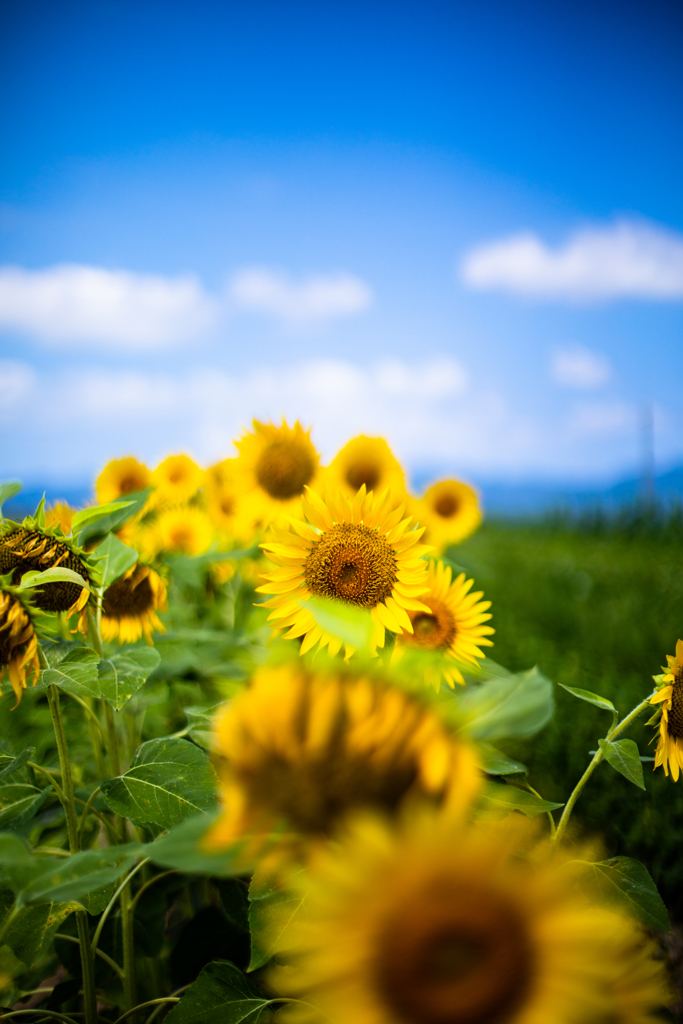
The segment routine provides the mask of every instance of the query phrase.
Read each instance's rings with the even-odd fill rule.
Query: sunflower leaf
[[[74,536],[78,535],[86,525],[93,523],[106,517],[126,507],[131,503],[127,500],[110,503],[93,507],[86,508],[74,515],[72,521],[72,532]]]
[[[94,538],[102,537],[108,533],[117,529],[124,523],[143,509],[151,493],[152,488],[143,491],[127,494],[125,500],[85,511],[81,515],[87,512],[93,512],[104,513],[87,519],[79,520],[77,528],[74,528],[74,535],[78,534],[78,543],[83,546]]]
[[[533,818],[540,814],[560,808],[563,804],[545,800],[530,791],[524,790],[512,785],[489,782],[485,785],[483,797],[484,808],[486,813],[492,812],[496,817],[503,817],[515,810],[520,811],[528,817]]]
[[[133,549],[122,543],[113,533],[109,533],[94,551],[93,555],[100,558],[99,569],[101,576],[102,586],[106,588],[132,568],[138,560],[138,553]]]
[[[645,791],[644,775],[637,744],[630,739],[611,741],[604,739],[599,739],[599,746],[605,758],[610,765],[632,783]]]
[[[22,484],[18,481],[8,481],[0,484],[0,518],[2,511],[2,507],[3,503],[18,494],[22,489]]]
[[[327,633],[342,639],[343,642],[360,651],[369,649],[373,633],[373,622],[369,610],[334,600],[314,597],[304,602],[300,602],[302,608],[310,611],[317,625]]]
[[[252,878],[249,889],[249,924],[251,936],[252,950],[248,971],[254,971],[265,965],[271,958],[275,948],[304,904],[308,893],[297,887],[289,888],[276,879],[261,874],[257,871]],[[305,869],[301,868],[288,876],[290,880]]]
[[[494,747],[486,743],[481,743],[479,747],[482,768],[487,774],[498,775],[504,775],[520,773],[526,774],[528,770],[525,765],[510,758]]]
[[[11,831],[20,828],[31,820],[43,805],[52,792],[51,788],[41,789],[26,782],[3,782],[0,786],[0,829]]]
[[[41,672],[39,686],[45,688],[50,685],[55,685],[60,688],[79,697],[96,698],[102,696],[98,675],[98,669],[99,657],[95,651],[86,647],[77,647],[69,650],[58,664]]]
[[[578,882],[589,897],[597,900],[606,907],[619,913],[625,913],[645,925],[666,932],[671,932],[671,925],[666,907],[645,865],[635,859],[620,856],[596,863],[581,862]]]
[[[43,571],[31,570],[23,574],[21,581],[17,588],[21,591],[32,589],[47,583],[52,583],[65,582],[74,583],[89,591],[90,587],[81,575],[65,567],[57,566]]]
[[[166,834],[156,839],[146,847],[146,854],[153,863],[163,867],[193,874],[203,874],[218,877],[228,877],[244,873],[248,868],[242,855],[244,840],[231,847],[214,852],[205,849],[203,845],[204,837],[217,818],[217,813],[194,815],[174,827]]]
[[[516,738],[527,738],[538,732],[551,719],[554,709],[554,703],[552,683],[535,667],[528,671],[490,679],[482,684],[469,687],[454,695],[457,704],[467,723],[466,732],[475,739],[493,743],[501,739]]]
[[[206,965],[165,1019],[168,1024],[240,1024],[247,1021],[251,1024],[257,1024],[270,1014],[268,1010],[269,1001],[234,964],[226,960],[216,960]]]
[[[579,699],[594,705],[602,709],[616,713],[616,709],[612,703],[608,699],[584,689],[570,687],[560,683],[561,687]]]
[[[118,712],[135,693],[139,691],[160,662],[160,654],[155,648],[147,647],[127,648],[99,662],[98,671],[101,696]]]
[[[30,747],[23,750],[20,754],[15,757],[0,752],[0,780],[12,774],[21,768],[32,758],[35,753],[35,747]]]

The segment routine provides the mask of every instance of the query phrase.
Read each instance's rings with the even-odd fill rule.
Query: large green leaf
[[[253,986],[250,980],[232,962],[218,960],[208,964],[165,1019],[166,1024],[240,1024],[244,1022],[256,1024],[268,1013],[269,1000]]]
[[[374,628],[370,610],[341,602],[317,597],[301,602],[302,607],[311,613],[317,624],[324,630],[334,636],[342,639],[344,643],[360,651],[369,649]]]
[[[43,688],[53,684],[68,693],[72,693],[79,697],[96,698],[102,696],[98,676],[98,664],[100,659],[94,650],[86,647],[77,647],[69,650],[57,665],[41,672],[39,685]]]
[[[101,787],[102,796],[110,810],[141,823],[153,823],[167,829],[198,813],[212,810],[216,803],[216,776],[205,752],[188,740],[170,737],[148,741],[139,747],[128,771],[121,776],[105,780]]]
[[[615,857],[605,861],[595,863],[581,862],[578,881],[590,897],[598,900],[604,905],[617,912],[626,914],[645,925],[668,933],[671,929],[668,913],[655,884],[645,866],[637,860],[626,857]]]
[[[482,801],[484,813],[487,817],[492,812],[494,816],[504,816],[515,810],[520,811],[532,819],[542,813],[554,810],[564,806],[561,804],[547,801],[530,792],[511,785],[490,782],[485,785]]]
[[[32,758],[35,753],[35,747],[30,747],[23,750],[20,754],[15,757],[0,751],[0,780],[5,778],[14,773],[21,768]]]
[[[100,662],[98,670],[101,696],[116,710],[120,710],[135,693],[142,688],[148,678],[160,663],[160,654],[154,647],[137,647],[125,649]]]
[[[0,829],[7,830],[12,830],[20,828],[31,820],[43,805],[49,796],[53,792],[51,788],[41,789],[26,782],[4,781],[0,783]]]
[[[634,740],[627,739],[612,741],[600,738],[599,745],[605,758],[611,766],[636,786],[645,790],[644,776],[638,747]]]
[[[227,877],[242,874],[249,868],[242,855],[244,842],[240,842],[225,850],[214,852],[206,849],[203,842],[208,830],[216,820],[217,814],[198,814],[174,827],[165,835],[157,839],[146,847],[146,855],[155,863],[161,866],[183,872]]]
[[[52,902],[21,908],[9,927],[4,940],[16,957],[29,966],[38,958],[42,948],[46,932],[52,921]]]
[[[151,488],[143,491],[128,494],[119,501],[107,505],[85,510],[75,518],[74,536],[78,538],[78,543],[83,546],[90,542],[93,538],[102,537],[111,531],[116,530],[144,507],[151,492]],[[95,513],[87,518],[84,513]]]
[[[470,686],[455,695],[460,710],[467,722],[466,730],[473,738],[491,743],[508,738],[527,738],[538,732],[551,718],[554,710],[552,684],[536,667],[525,672],[492,679],[479,685]]]
[[[286,887],[277,878],[259,875],[258,871],[252,878],[249,890],[249,923],[251,935],[251,957],[248,970],[253,971],[265,965],[271,958],[275,949],[305,903],[307,895],[307,890],[296,885],[297,877],[303,877],[303,868],[296,872],[288,872],[288,878],[296,883],[292,887]]]
[[[215,742],[213,726],[215,715],[223,705],[219,704],[211,707],[189,706],[184,708],[184,712],[188,720],[188,727],[187,732],[191,739],[205,749],[211,750]]]
[[[102,585],[105,588],[122,576],[138,561],[138,553],[133,549],[122,543],[115,534],[109,533],[92,553],[99,558],[98,567]]]
[[[616,709],[611,701],[590,691],[578,688],[570,687],[564,684],[558,684],[563,688],[579,699],[592,704],[602,709],[616,713]]]
[[[89,591],[90,586],[81,575],[65,567],[59,566],[42,571],[30,570],[24,573],[16,590],[23,591],[34,589],[45,584],[64,582],[74,583]]]

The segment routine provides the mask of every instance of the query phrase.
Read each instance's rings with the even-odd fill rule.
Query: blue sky
[[[455,472],[479,481],[499,479],[609,480],[637,469],[641,409],[654,402],[658,462],[662,468],[683,461],[683,420],[679,382],[683,374],[683,195],[680,186],[683,95],[683,14],[677,2],[276,3],[2,0],[0,11],[0,425],[5,475],[62,485],[87,481],[107,458],[134,451],[152,462],[182,447],[204,462],[230,454],[230,441],[253,416],[303,418],[327,457],[353,432],[384,433],[415,474]]]

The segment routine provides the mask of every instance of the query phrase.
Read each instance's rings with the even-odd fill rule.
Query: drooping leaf
[[[138,748],[128,771],[121,776],[102,782],[101,791],[105,803],[113,812],[142,823],[150,822],[165,828],[170,828],[198,813],[212,810],[216,803],[216,776],[207,756],[199,747],[185,739],[171,737],[147,741]]]
[[[24,766],[32,758],[35,753],[35,747],[29,747],[24,750],[16,757],[0,752],[0,780],[4,779]]]
[[[66,567],[56,566],[43,571],[31,570],[23,574],[17,590],[22,591],[30,590],[45,584],[64,582],[74,583],[87,590],[90,590],[90,586],[81,575]]]
[[[644,776],[637,743],[630,739],[611,741],[600,738],[599,745],[605,758],[611,766],[636,786],[645,790]]]
[[[344,643],[360,651],[367,650],[370,646],[374,627],[372,618],[369,610],[349,604],[344,603],[319,597],[314,597],[305,602],[301,602],[303,608],[310,611],[318,626],[327,632],[342,639]]]
[[[467,721],[466,730],[473,738],[491,743],[508,738],[528,738],[540,730],[551,719],[554,709],[552,684],[536,667],[518,674],[493,678],[483,684],[468,687],[455,695],[458,706]]]
[[[217,960],[207,965],[165,1019],[166,1024],[240,1024],[247,1021],[251,1024],[265,1023],[269,1001],[233,963]]]
[[[558,684],[563,688],[579,699],[592,704],[602,709],[616,713],[616,709],[611,701],[590,691],[582,689],[570,687],[564,684]]]
[[[138,552],[121,542],[115,534],[109,533],[94,551],[93,555],[99,558],[99,569],[102,585],[105,588],[126,573],[138,561]]]
[[[615,857],[598,863],[580,862],[578,879],[581,886],[591,898],[596,899],[608,908],[632,917],[644,925],[668,932],[671,928],[668,913],[655,884],[645,866],[637,860],[626,857]]]
[[[525,765],[510,758],[489,744],[481,743],[478,748],[481,760],[482,768],[486,773],[496,775],[504,775],[520,773],[526,774],[528,769]]]
[[[160,663],[160,654],[155,648],[147,647],[126,648],[99,663],[98,669],[100,694],[118,712],[136,692],[142,688],[148,678]]]
[[[77,647],[69,650],[63,658],[54,666],[41,672],[39,685],[43,688],[53,684],[68,693],[72,693],[80,697],[96,698],[102,696],[98,676],[98,669],[99,657],[94,650],[86,647]]]
[[[490,782],[485,785],[483,799],[483,806],[485,815],[489,816],[492,811],[495,816],[504,816],[516,809],[532,819],[540,814],[560,808],[563,804],[547,801],[526,790],[510,785]]]
[[[72,530],[80,545],[84,546],[94,538],[103,537],[111,531],[115,531],[144,507],[151,492],[151,488],[143,491],[128,494],[121,500],[107,505],[85,510],[79,516],[87,512],[100,513],[96,515],[81,519],[75,517],[76,526]]]
[[[302,868],[297,871],[288,873],[288,878],[295,881],[292,887],[284,886],[281,880],[256,872],[252,878],[249,889],[249,921],[252,947],[248,971],[253,971],[265,965],[271,958],[276,947],[306,902],[307,890],[296,885],[297,877],[301,879],[303,872]]]
[[[153,863],[163,867],[189,873],[228,877],[243,873],[250,867],[243,858],[244,842],[237,843],[231,848],[215,852],[206,848],[203,842],[209,829],[218,816],[214,813],[196,815],[175,826],[165,835],[160,837],[146,847],[146,854]]]
[[[0,830],[14,830],[22,827],[30,821],[41,808],[52,792],[51,788],[41,789],[28,783],[20,782],[4,782],[0,783]]]

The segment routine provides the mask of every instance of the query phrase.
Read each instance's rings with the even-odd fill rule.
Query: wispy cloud
[[[561,246],[553,249],[531,231],[479,246],[466,255],[461,269],[463,281],[474,290],[499,290],[534,298],[582,301],[626,298],[657,300],[683,299],[683,235],[660,226],[638,221],[621,220],[611,225],[585,228],[575,233]]]
[[[283,272],[258,267],[244,269],[235,274],[230,283],[230,293],[235,304],[242,309],[269,315],[287,324],[297,326],[321,323],[338,317],[359,313],[369,307],[373,298],[371,289],[360,279],[347,273],[311,276],[297,283]]]
[[[612,375],[612,367],[606,358],[583,347],[577,347],[556,350],[553,354],[551,364],[552,376],[555,382],[565,387],[581,390],[590,390],[600,387],[608,382]]]

